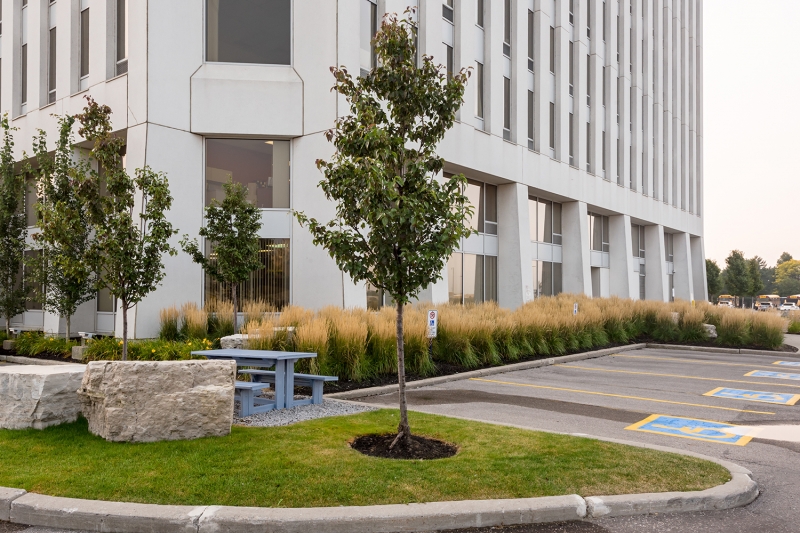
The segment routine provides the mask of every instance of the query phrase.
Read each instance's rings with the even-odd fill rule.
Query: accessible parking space
[[[686,449],[733,461],[753,471],[763,495],[747,508],[727,511],[737,516],[736,523],[723,525],[712,513],[692,513],[697,520],[707,520],[706,528],[682,529],[682,518],[662,516],[650,519],[659,523],[674,523],[675,531],[752,531],[763,527],[770,531],[796,531],[796,515],[787,510],[797,507],[796,500],[800,490],[800,372],[790,368],[800,365],[800,355],[782,353],[777,357],[675,350],[644,349],[587,360],[450,382],[408,391],[409,408],[420,411],[559,432],[617,438]],[[639,531],[646,527],[662,530],[639,520],[605,519],[596,521],[606,530],[617,532]],[[364,398],[365,402],[393,407],[397,404],[397,393]]]

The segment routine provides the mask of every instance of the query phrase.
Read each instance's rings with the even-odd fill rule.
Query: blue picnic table
[[[191,354],[217,360],[234,360],[237,364],[237,372],[250,374],[254,381],[249,382],[236,381],[237,396],[240,402],[239,416],[247,416],[276,409],[290,408],[299,405],[322,403],[322,386],[325,381],[334,381],[336,377],[299,374],[295,374],[294,365],[299,359],[315,358],[318,354],[307,352],[296,352],[232,349],[212,350],[192,351]],[[313,391],[312,398],[305,400],[294,400],[294,388],[296,384],[312,386]],[[274,384],[275,399],[271,400],[256,396],[262,389],[269,388],[270,384]],[[241,366],[262,369],[275,367],[275,371],[257,370],[238,370]]]

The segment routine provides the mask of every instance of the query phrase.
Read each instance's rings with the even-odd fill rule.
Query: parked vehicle
[[[718,297],[718,306],[736,307],[738,302],[738,298],[731,295],[723,294]]]
[[[800,306],[787,300],[787,301],[778,308],[781,311],[796,311],[800,310]]]
[[[777,308],[782,303],[780,295],[759,295],[753,307],[760,310],[761,303],[769,303],[771,306],[771,308]]]
[[[760,302],[756,305],[755,309],[759,311],[768,311],[774,308],[772,302],[763,301],[761,302]]]

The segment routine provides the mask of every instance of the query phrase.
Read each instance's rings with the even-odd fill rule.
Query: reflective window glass
[[[447,264],[448,284],[448,290],[449,302],[453,304],[462,304],[462,253],[454,253],[449,259]]]
[[[289,141],[238,139],[208,139],[206,147],[206,206],[214,199],[221,201],[224,197],[223,184],[231,177],[236,182],[244,184],[248,190],[248,199],[260,208],[290,208]]]
[[[493,256],[484,256],[484,301],[497,301],[497,257]]]
[[[464,304],[479,303],[483,300],[483,256],[471,254],[463,254],[463,300]]]
[[[484,232],[484,228],[483,183],[472,180],[468,180],[465,193],[470,203],[473,207],[473,213],[467,222],[468,226],[477,231],[482,233]]]
[[[206,39],[207,49],[206,60],[212,62],[219,62],[287,65],[291,63],[291,0],[207,0],[207,32]]]

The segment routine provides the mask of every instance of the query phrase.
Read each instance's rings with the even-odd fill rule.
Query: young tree
[[[112,135],[110,122],[111,110],[108,106],[97,104],[91,97],[87,97],[87,104],[83,113],[76,116],[81,125],[78,134],[94,143],[91,155],[99,163],[99,170],[90,172],[88,177],[80,184],[79,193],[89,212],[94,238],[87,254],[88,260],[99,268],[97,288],[108,288],[111,295],[118,299],[123,318],[123,344],[122,359],[127,361],[128,335],[128,311],[159,285],[164,276],[163,254],[175,255],[176,251],[169,245],[169,240],[176,232],[164,214],[171,208],[172,201],[166,176],[147,167],[137,169],[132,179],[122,166],[123,139]],[[141,199],[141,209],[134,208],[137,194]]]
[[[45,309],[66,319],[66,337],[69,338],[71,331],[71,319],[79,305],[95,297],[95,266],[86,259],[91,243],[91,227],[87,210],[78,193],[78,187],[85,179],[88,169],[87,162],[74,160],[72,130],[75,120],[71,115],[59,118],[59,137],[52,157],[48,152],[45,132],[41,131],[32,143],[39,168],[34,171],[41,196],[36,208],[39,215],[37,225],[39,231],[31,235],[40,251],[32,262],[39,286],[46,288],[40,296]]]
[[[225,197],[220,205],[215,198],[205,210],[206,226],[200,229],[199,235],[207,241],[216,257],[208,258],[195,239],[190,241],[188,235],[184,235],[180,243],[183,250],[213,278],[222,283],[230,283],[234,312],[233,321],[235,333],[237,329],[238,298],[237,291],[238,284],[248,279],[253,271],[262,267],[259,257],[259,247],[258,232],[261,226],[261,219],[259,209],[247,199],[247,188],[239,183],[234,183],[231,177],[224,185]]]
[[[783,252],[777,261],[776,266],[781,264],[787,261],[789,261],[793,260],[793,259],[792,255],[787,252]]]
[[[789,259],[778,265],[776,269],[776,285],[780,294],[788,296],[796,294],[800,294],[800,260]]]
[[[27,298],[27,290],[20,275],[22,271],[27,234],[27,223],[24,207],[25,185],[24,176],[16,172],[13,151],[14,142],[7,116],[3,115],[0,125],[3,131],[3,142],[0,148],[0,312],[5,318],[6,333],[9,333],[11,318],[24,311]]]
[[[720,294],[722,289],[721,270],[715,260],[706,259],[707,289],[708,287],[709,298]]]
[[[744,257],[743,252],[734,249],[726,259],[725,282],[726,289],[734,296],[746,296],[752,294],[751,289],[752,278],[750,276],[747,261]]]
[[[752,296],[758,295],[764,288],[764,284],[761,275],[761,266],[759,260],[762,259],[757,256],[748,260],[747,261],[747,269],[750,280],[750,290],[749,294]]]
[[[366,75],[355,79],[343,68],[330,68],[336,80],[334,90],[347,98],[352,114],[337,120],[334,129],[325,133],[337,150],[331,161],[316,161],[324,176],[319,185],[327,198],[336,203],[336,217],[328,223],[321,223],[300,213],[296,214],[299,222],[310,230],[315,244],[323,246],[335,260],[338,266],[356,281],[366,281],[390,294],[397,307],[396,323],[400,416],[397,436],[391,446],[411,437],[406,404],[403,328],[403,307],[424,287],[438,280],[447,259],[456,249],[461,238],[471,234],[464,221],[473,212],[462,192],[466,181],[462,174],[439,181],[436,176],[443,168],[443,159],[436,154],[436,147],[454,122],[456,112],[461,105],[469,72],[463,69],[449,78],[442,67],[434,65],[432,56],[424,56],[418,68],[412,22],[389,14],[374,40],[379,65]]]

